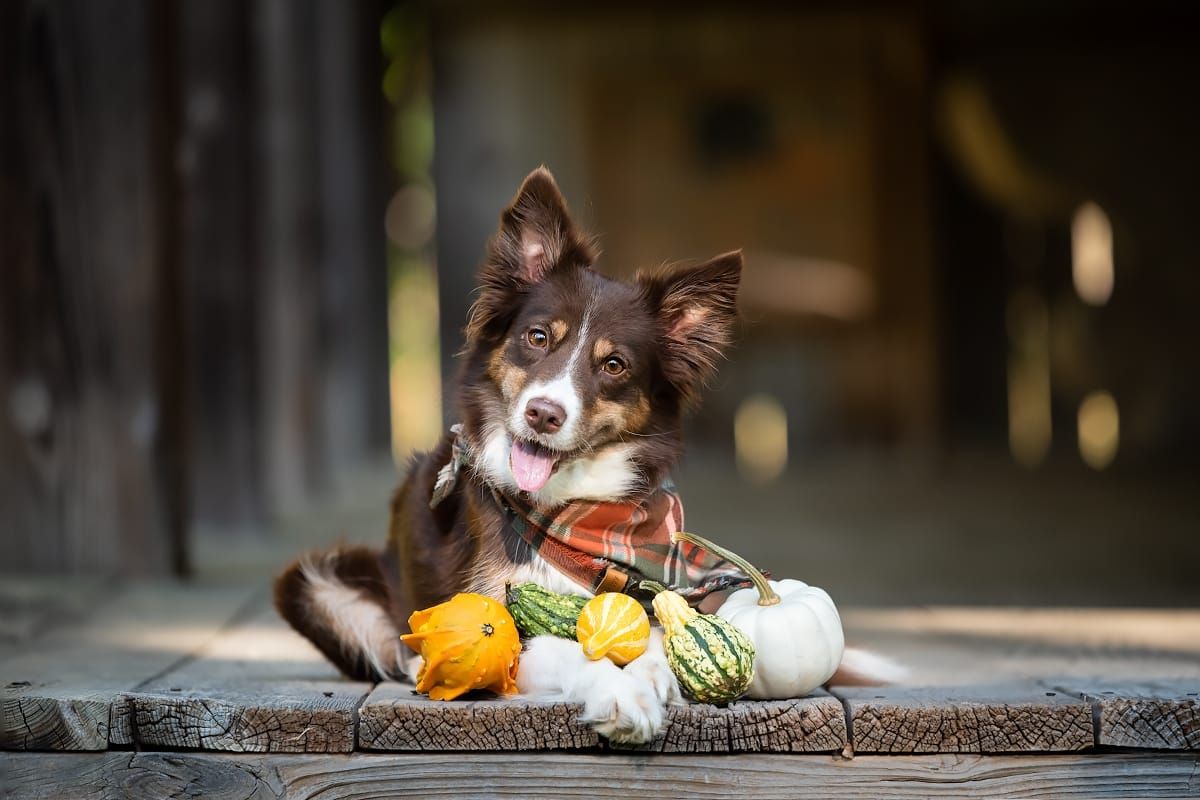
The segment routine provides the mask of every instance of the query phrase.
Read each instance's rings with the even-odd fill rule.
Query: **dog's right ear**
[[[500,226],[489,242],[486,259],[480,271],[480,295],[472,307],[466,331],[469,339],[502,334],[520,295],[558,268],[567,267],[590,266],[595,257],[588,241],[576,231],[565,202],[551,173],[544,167],[538,167],[526,177],[512,202],[501,215]]]

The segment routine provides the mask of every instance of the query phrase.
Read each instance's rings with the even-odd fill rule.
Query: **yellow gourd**
[[[403,642],[422,656],[424,663],[417,677],[417,690],[436,700],[451,700],[473,689],[488,689],[503,695],[516,692],[515,680],[521,646],[518,632],[512,617],[503,604],[481,594],[461,593],[442,604],[413,613],[408,620],[412,633],[401,636]]]
[[[622,666],[632,661],[646,651],[649,641],[650,625],[648,616],[638,601],[628,595],[612,592],[598,595],[584,605],[576,625],[576,637],[588,659],[597,660],[606,656],[615,663]]]

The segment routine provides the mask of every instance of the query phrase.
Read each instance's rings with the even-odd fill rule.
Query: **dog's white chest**
[[[593,595],[579,584],[569,578],[539,555],[533,554],[529,562],[514,567],[505,581],[514,585],[529,582],[535,583],[551,591],[562,594],[571,594],[589,597]]]

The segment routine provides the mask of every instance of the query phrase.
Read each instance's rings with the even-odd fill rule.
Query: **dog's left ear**
[[[664,373],[680,393],[686,406],[695,405],[704,384],[715,372],[717,360],[731,340],[736,316],[736,301],[743,261],[741,250],[721,255],[703,264],[658,275],[637,276],[643,295],[659,319]]]
[[[510,204],[501,215],[499,228],[489,242],[486,260],[480,270],[481,294],[471,310],[467,331],[469,337],[501,334],[521,293],[542,280],[555,269],[591,265],[595,257],[588,239],[577,232],[564,199],[551,173],[544,167],[539,167],[527,176]]]

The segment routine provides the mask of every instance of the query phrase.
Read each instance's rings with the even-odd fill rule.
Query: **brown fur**
[[[480,272],[480,293],[469,314],[455,400],[465,443],[478,453],[489,431],[509,419],[509,405],[527,383],[558,373],[570,356],[564,340],[580,327],[586,304],[591,299],[589,327],[599,337],[572,374],[582,397],[586,446],[583,456],[621,442],[633,448],[632,465],[639,482],[628,491],[631,497],[659,485],[680,457],[682,412],[697,401],[699,390],[731,336],[741,256],[732,252],[700,266],[640,276],[632,284],[609,279],[591,269],[597,255],[589,239],[577,231],[549,171],[538,169],[526,178],[512,204],[504,211]],[[319,559],[330,575],[342,580],[366,600],[386,608],[397,637],[407,630],[408,615],[466,590],[498,591],[508,571],[532,558],[528,547],[508,526],[488,487],[472,469],[463,471],[450,494],[433,510],[428,506],[439,469],[449,461],[452,441],[447,436],[429,453],[415,455],[393,499],[389,541],[379,556],[362,549],[340,550]],[[345,636],[346,628],[315,607],[299,561],[276,581],[275,599],[279,612],[349,676],[372,677],[372,663],[389,672],[396,656],[380,653],[366,659]],[[526,335],[531,325],[548,327],[553,339],[546,348],[533,348]],[[605,374],[599,364],[615,352],[629,365],[619,377]]]
[[[504,359],[503,351],[497,349],[489,361],[488,374],[500,388],[504,397],[509,400],[520,394],[527,381],[528,375],[526,371]]]
[[[592,356],[595,362],[599,363],[608,356],[613,353],[616,348],[612,341],[606,337],[602,336],[597,338],[593,346]]]
[[[373,680],[375,671],[362,654],[347,646],[347,637],[342,629],[343,623],[314,602],[309,574],[314,571],[352,590],[358,597],[387,611],[390,597],[387,573],[378,553],[365,547],[338,547],[315,559],[302,559],[290,565],[277,579],[274,586],[274,600],[279,613],[301,633],[307,637],[328,659],[339,666],[348,676],[357,680]]]
[[[565,321],[556,319],[551,321],[549,326],[554,339],[555,343],[561,342],[566,336],[569,329],[567,324]]]

